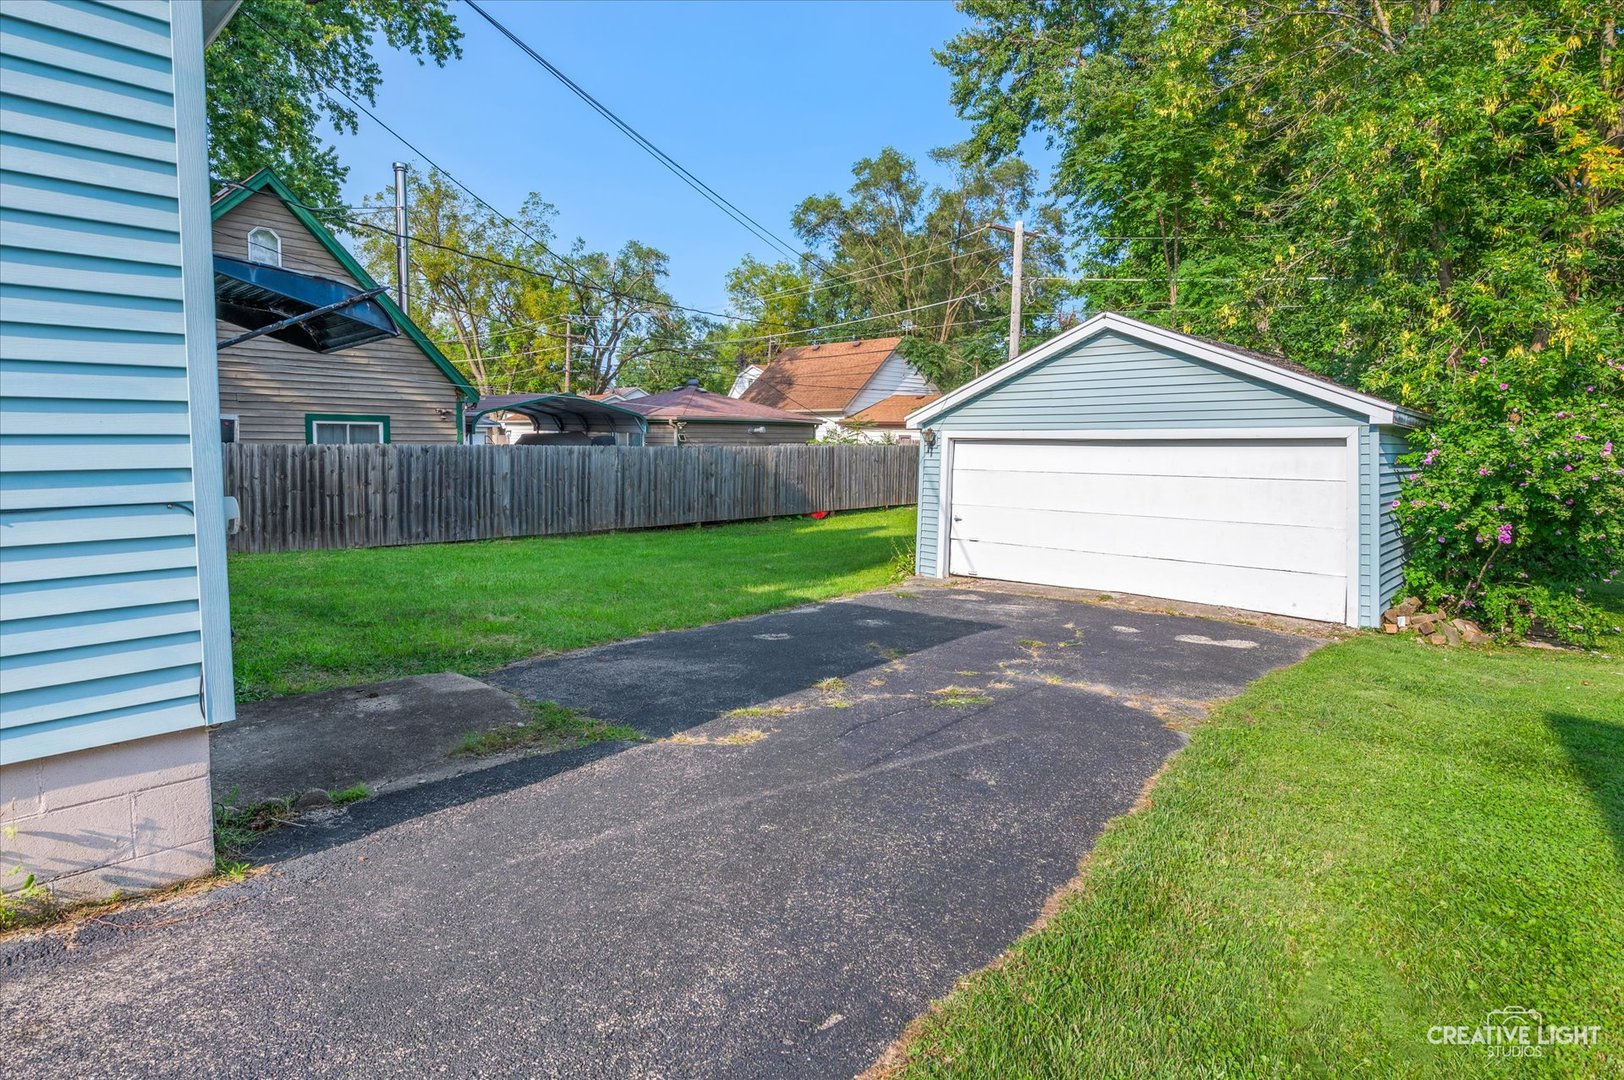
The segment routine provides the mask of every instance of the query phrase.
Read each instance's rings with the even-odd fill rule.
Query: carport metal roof
[[[214,259],[216,306],[221,317],[251,331],[220,342],[222,348],[262,334],[323,354],[398,336],[399,332],[386,309],[374,297],[381,289],[364,290],[338,280],[217,255]]]
[[[479,417],[494,412],[510,412],[530,417],[537,431],[578,432],[589,434],[646,434],[647,421],[641,414],[611,402],[597,401],[573,394],[523,394],[489,395],[480,398],[465,412],[465,421],[471,429]]]

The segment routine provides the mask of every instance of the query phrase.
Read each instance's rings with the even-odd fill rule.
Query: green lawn
[[[915,512],[909,508],[838,513],[822,521],[800,518],[728,525],[582,536],[398,548],[232,556],[229,567],[238,697],[247,700],[447,670],[475,675],[535,653],[580,647],[673,628],[689,627],[882,586],[892,579],[893,554],[912,545]]]
[[[1125,1077],[1624,1075],[1624,660],[1526,649],[1448,650],[1422,648],[1406,638],[1361,635],[1264,679],[1204,723],[1151,791],[1149,806],[1109,828],[1070,898],[1046,928],[1022,940],[1001,964],[968,980],[917,1030],[901,1072],[905,1076]],[[1431,1025],[1482,1024],[1490,1009],[1537,1008],[1551,1024],[1603,1026],[1601,1049],[1564,1047],[1530,1062],[1491,1061],[1480,1048],[1428,1045]]]

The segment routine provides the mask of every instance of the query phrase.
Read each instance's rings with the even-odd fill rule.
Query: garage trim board
[[[1114,313],[1102,312],[910,414],[907,425],[921,431],[917,545],[919,573],[941,577],[957,574],[1174,599],[1360,626],[1376,626],[1383,608],[1404,586],[1405,536],[1397,515],[1413,432],[1426,417],[1356,390],[1286,358],[1196,337]]]
[[[1170,330],[1108,311],[1093,317],[1003,365],[994,368],[909,415],[905,421],[910,428],[919,428],[932,418],[942,416],[994,386],[1012,381],[1103,331],[1112,331],[1246,377],[1323,400],[1366,417],[1370,424],[1418,427],[1426,417],[1403,407],[1324,379],[1284,368],[1238,349]]]
[[[1287,572],[1184,563],[1183,570],[1210,577],[1229,573],[1251,578],[1252,589],[1266,581],[1283,596],[1292,592],[1292,581],[1301,581],[1303,607],[1278,612],[1358,626],[1360,569],[1359,533],[1360,493],[1359,475],[1360,427],[1303,427],[1299,428],[1201,429],[1180,428],[1025,431],[969,430],[944,432],[939,462],[938,534],[935,575],[943,578],[955,572],[954,551],[964,557],[967,545],[955,534],[954,492],[955,470],[962,445],[1043,444],[1059,447],[1123,444],[1151,447],[1157,444],[1231,444],[1255,451],[1268,443],[1311,443],[1323,445],[1331,453],[1319,455],[1324,462],[1333,462],[1332,474],[1318,479],[1339,482],[1343,488],[1334,521],[1326,518],[1320,531],[1333,527],[1340,532],[1339,597],[1328,597],[1329,576],[1310,581],[1294,578]],[[1248,601],[1240,584],[1234,597],[1226,599],[1221,583],[1198,596],[1180,588],[1149,590],[1121,584],[1133,578],[1132,567],[1147,557],[1093,554],[1098,580],[1056,582],[1053,571],[978,573],[974,575],[1146,594],[1268,610]],[[1257,483],[1258,478],[1225,478],[1220,471],[1209,471],[1200,476],[1145,477],[1146,484],[1162,479],[1165,497],[1180,498],[1185,483],[1193,503],[1203,482],[1213,485]],[[1119,529],[1150,524],[1143,516],[1125,514],[1115,523]],[[1253,529],[1285,528],[1258,521]],[[1215,526],[1245,527],[1246,523],[1214,522]],[[1085,504],[1074,508],[1079,515],[1092,513]],[[1023,558],[1031,562],[1038,553],[1034,547]],[[1084,563],[1084,554],[1071,553],[1076,564]],[[1101,561],[1115,566],[1114,570],[1099,567]],[[1281,602],[1273,606],[1291,609],[1294,605]],[[1109,506],[1104,516],[1119,517]]]

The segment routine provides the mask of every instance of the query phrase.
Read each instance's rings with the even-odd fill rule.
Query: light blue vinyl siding
[[[926,424],[944,430],[1011,431],[1158,428],[1344,427],[1364,423],[1364,418],[1260,380],[1251,379],[1192,358],[1105,330],[1009,382],[998,384]],[[934,573],[938,551],[939,471],[942,442],[931,448],[922,448],[916,561],[921,573]],[[1362,485],[1370,474],[1374,459],[1362,465]],[[1372,539],[1367,562],[1376,556]],[[1368,547],[1361,536],[1362,561]]]
[[[1401,430],[1382,428],[1379,432],[1377,472],[1379,489],[1377,504],[1378,534],[1379,538],[1373,580],[1377,588],[1368,625],[1377,625],[1381,612],[1390,606],[1392,600],[1402,589],[1404,581],[1405,548],[1400,526],[1392,504],[1401,494],[1401,471],[1398,466],[1398,458],[1410,452],[1408,440]]]
[[[157,0],[101,2],[17,2],[0,6],[0,500],[0,761],[11,763],[200,725],[202,643],[183,255],[172,14],[197,15]]]

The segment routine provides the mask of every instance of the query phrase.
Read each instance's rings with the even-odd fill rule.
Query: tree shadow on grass
[[[1624,721],[1609,722],[1563,713],[1552,713],[1547,715],[1547,722],[1564,746],[1575,767],[1586,782],[1608,826],[1620,861],[1624,864]]]

